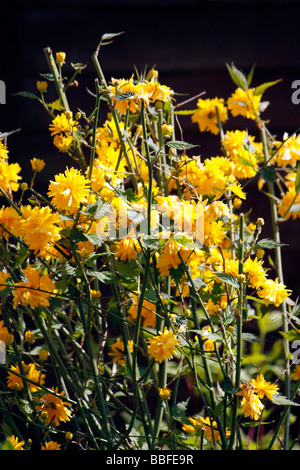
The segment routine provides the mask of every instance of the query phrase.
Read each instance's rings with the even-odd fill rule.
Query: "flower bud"
[[[36,84],[38,91],[40,91],[42,93],[46,92],[48,85],[47,81],[37,81],[37,84]]]
[[[62,65],[65,61],[66,57],[66,53],[62,52],[57,52],[56,55],[56,60],[57,64]]]
[[[40,349],[39,356],[39,360],[44,361],[46,361],[48,357],[48,351],[44,349],[42,349],[41,351]]]
[[[66,432],[65,437],[65,439],[69,441],[73,439],[73,434],[70,432]]]

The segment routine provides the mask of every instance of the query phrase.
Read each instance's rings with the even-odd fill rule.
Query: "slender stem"
[[[243,310],[243,287],[241,282],[239,297],[239,310],[237,314],[236,323],[236,336],[237,340],[236,351],[236,360],[235,383],[235,387],[239,387],[240,383],[241,366],[242,346],[242,332]],[[237,418],[238,398],[235,394],[234,398],[232,410],[231,425],[231,436],[229,446],[229,450],[233,447],[235,438],[237,431],[236,427],[237,423]],[[243,273],[244,246],[244,216],[242,213],[240,216],[240,226],[239,247],[240,245],[239,254],[239,274]]]
[[[66,111],[70,110],[69,106],[60,76],[59,71],[57,67],[50,47],[45,47],[44,50],[45,55],[48,62],[49,67],[52,73],[57,91],[58,94]]]
[[[101,95],[100,94],[100,90],[98,80],[96,80],[96,103],[94,119],[93,128],[92,140],[92,144],[90,160],[88,178],[91,182],[94,162],[95,157],[96,145],[96,137],[98,118],[99,114],[100,100]]]
[[[275,250],[276,266],[279,283],[284,284],[281,249],[280,242],[280,233],[278,221],[278,215],[275,197],[274,182],[268,182],[268,191],[271,197],[269,198],[270,202],[273,234],[274,239],[277,243]],[[288,339],[284,337],[285,364],[286,368],[285,375],[285,394],[287,398],[290,398],[290,363],[289,356],[290,352]],[[261,138],[263,146],[263,151],[266,164],[270,159],[265,125],[261,123]],[[289,419],[290,410],[288,408],[286,419],[284,435],[284,450],[288,450],[290,420]],[[287,334],[288,330],[287,312],[286,303],[282,302],[281,306],[283,326],[283,332]]]

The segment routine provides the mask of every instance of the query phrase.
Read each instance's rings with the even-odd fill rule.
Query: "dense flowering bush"
[[[65,170],[51,177],[46,194],[39,194],[34,183],[48,163],[36,157],[30,161],[33,174],[30,183],[22,182],[20,165],[9,161],[7,141],[9,133],[2,133],[0,143],[1,308],[0,330],[1,350],[1,440],[3,449],[174,450],[295,448],[297,438],[291,432],[300,377],[300,367],[290,351],[290,341],[299,339],[299,307],[283,279],[279,221],[299,217],[300,183],[300,139],[298,135],[284,136],[282,141],[273,138],[262,117],[266,104],[262,99],[265,91],[276,81],[251,88],[253,69],[247,77],[233,65],[227,66],[234,85],[232,95],[226,99],[196,97],[196,109],[183,110],[183,105],[193,101],[177,102],[174,91],[161,83],[156,69],[128,78],[112,79],[107,83],[98,60],[99,50],[116,35],[106,34],[92,57],[97,77],[95,81],[95,108],[91,115],[71,109],[67,96],[70,85],[84,69],[84,64],[72,64],[74,73],[69,82],[62,70],[68,56],[59,51],[54,58],[49,48],[44,50],[51,71],[37,85],[38,95],[26,92],[19,94],[39,101],[49,116],[49,134],[58,157],[65,160]],[[269,196],[274,233],[273,239],[263,237],[264,221],[243,213],[243,202],[247,197],[247,183],[257,177],[257,188]],[[185,142],[179,119],[187,115],[201,132],[210,132],[220,142],[220,154],[204,160],[193,154],[196,143]],[[252,136],[244,129],[226,131],[226,124],[236,116],[256,122],[259,138]],[[47,89],[55,85],[58,95],[57,101],[47,103]],[[268,351],[265,344],[266,334],[276,330],[278,334]],[[100,102],[109,111],[100,125]],[[267,270],[274,253],[273,271]]]

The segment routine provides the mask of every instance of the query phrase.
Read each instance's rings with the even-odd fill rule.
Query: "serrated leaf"
[[[300,340],[300,334],[298,330],[294,329],[287,332],[280,331],[280,333],[282,336],[290,341]]]
[[[101,282],[105,284],[108,284],[114,281],[115,279],[115,277],[111,272],[107,271],[101,271],[103,272],[88,270],[87,269],[86,273],[88,276],[95,277]]]
[[[288,399],[286,396],[277,394],[275,395],[273,395],[272,400],[273,403],[277,405],[292,406],[300,406],[300,404],[298,403],[296,403]]]
[[[248,88],[251,84],[252,80],[255,67],[255,66],[254,64],[250,71],[248,75],[247,76],[247,82]]]
[[[256,87],[253,93],[254,95],[255,96],[262,95],[267,89],[283,80],[279,79],[279,80],[271,81],[272,82],[267,82]]]
[[[258,336],[254,334],[246,332],[245,332],[243,333],[242,334],[242,339],[249,342],[259,342],[260,340]]]
[[[122,101],[134,98],[135,94],[134,92],[123,92],[125,93],[121,93],[113,95],[113,98],[117,101]]]
[[[232,274],[228,273],[215,273],[219,280],[220,280],[230,285],[231,285],[237,289],[239,289],[240,286],[238,281]]]
[[[274,240],[267,238],[266,238],[257,242],[255,246],[255,249],[273,249],[277,247],[283,246],[285,245]]]
[[[237,86],[245,91],[246,91],[248,87],[247,80],[243,73],[234,66],[233,63],[230,67],[227,63],[226,65],[228,70],[231,77],[233,81]]]
[[[100,246],[103,244],[103,240],[102,237],[101,237],[95,233],[91,233],[89,234],[85,233],[84,235],[88,241],[90,241],[93,245]]]
[[[190,149],[198,146],[193,144],[192,144],[182,141],[173,140],[166,143],[166,145],[170,147],[175,149],[182,150]]]
[[[172,418],[182,423],[191,424],[186,415],[187,408],[190,398],[189,398],[186,400],[178,403],[170,409]]]

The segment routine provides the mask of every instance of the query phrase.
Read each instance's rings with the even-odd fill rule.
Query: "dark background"
[[[67,55],[67,63],[64,67],[65,75],[72,73],[70,62],[88,63],[79,80],[79,87],[70,89],[69,100],[74,113],[79,108],[88,112],[93,109],[94,101],[85,88],[93,90],[96,75],[90,58],[104,33],[125,32],[114,40],[113,44],[102,49],[99,58],[106,78],[129,78],[134,71],[134,66],[140,71],[155,65],[159,73],[160,81],[182,95],[177,97],[178,103],[205,90],[207,98],[219,97],[228,98],[235,88],[227,72],[226,63],[232,63],[247,73],[255,63],[254,85],[281,78],[281,82],[267,91],[264,98],[271,103],[263,116],[270,121],[269,128],[280,140],[284,132],[293,133],[300,125],[300,105],[294,105],[291,100],[293,80],[300,80],[300,1],[253,1],[152,0],[87,0],[83,2],[76,0],[52,0],[47,2],[30,0],[12,2],[1,9],[0,52],[0,79],[6,82],[6,104],[0,106],[0,132],[22,129],[8,139],[11,162],[17,161],[22,165],[22,178],[27,182],[31,176],[30,159],[34,157],[46,160],[46,168],[38,180],[42,190],[47,189],[47,182],[66,165],[65,157],[54,148],[48,129],[49,118],[38,102],[14,95],[21,90],[36,93],[36,81],[42,78],[38,74],[49,72],[43,50],[48,45],[54,52],[65,51]],[[300,263],[299,234],[299,221],[282,223],[282,241],[289,245],[283,249],[285,279],[287,286],[295,291],[294,298],[300,294],[298,270]],[[196,125],[191,123],[190,115],[180,119],[185,140],[199,145],[198,152],[203,158],[219,154],[218,139],[210,134],[200,134]],[[247,187],[249,204],[246,208],[253,207],[253,220],[263,216],[266,220],[263,237],[272,236],[269,218],[269,203],[266,197],[258,192],[254,183]],[[234,118],[227,124],[226,129],[248,128],[249,132],[256,134],[251,121]],[[56,99],[55,90],[49,90],[47,97],[50,101]],[[188,105],[187,110],[195,107],[196,101]]]

